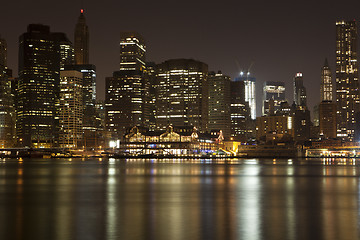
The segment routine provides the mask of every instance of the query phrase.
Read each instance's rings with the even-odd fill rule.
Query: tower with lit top
[[[75,54],[75,63],[78,64],[89,64],[89,32],[88,27],[86,24],[86,22],[83,9],[81,9],[77,24],[76,24],[74,36],[75,36],[74,46]]]

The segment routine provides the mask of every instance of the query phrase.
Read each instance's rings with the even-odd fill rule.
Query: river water
[[[152,239],[156,240],[181,239],[325,239],[360,239],[359,225],[360,221],[359,202],[360,161],[353,159],[326,160],[322,159],[257,159],[219,160],[191,160],[165,159],[159,160],[127,159],[0,159],[0,240],[15,239],[58,240],[73,239]]]

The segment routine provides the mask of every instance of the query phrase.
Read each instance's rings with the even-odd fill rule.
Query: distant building
[[[326,58],[325,61],[324,65],[321,70],[321,75],[320,94],[320,101],[333,101],[333,88],[332,81],[331,70],[328,64],[328,62]]]
[[[319,106],[319,133],[321,138],[326,138],[324,139],[331,138],[336,138],[336,106],[333,102],[329,101],[322,101]]]
[[[359,110],[360,102],[357,55],[357,38],[358,34],[356,20],[352,21],[340,21],[336,22],[336,95],[337,117],[337,137],[341,138],[344,140],[353,140],[356,126],[356,115]]]
[[[156,90],[157,94],[156,101],[156,118],[157,128],[160,130],[164,130],[168,125],[181,126],[193,126],[203,132],[207,130],[208,126],[208,82],[207,78],[208,72],[208,68],[207,64],[191,59],[172,59],[157,65],[157,83]]]
[[[291,142],[293,139],[294,135],[293,120],[293,116],[279,116],[274,115],[270,116],[266,116],[258,117],[256,121],[256,140],[264,142],[280,142],[278,141]]]
[[[250,112],[249,103],[245,101],[245,81],[231,81],[230,84],[231,100],[230,108],[231,118],[231,136],[232,140],[236,140],[238,141],[245,142],[249,140],[253,136],[255,128],[254,130],[252,127]]]
[[[294,101],[297,107],[298,106],[305,107],[307,106],[307,102],[306,89],[303,84],[303,74],[298,72],[294,78]]]
[[[77,71],[72,70],[70,71],[60,71],[60,89],[59,120],[60,129],[59,136],[59,146],[62,148],[71,148],[76,149],[82,147],[83,129],[83,89],[82,85],[83,77],[82,73]]]
[[[17,92],[17,110],[16,108],[17,118],[16,129],[19,142],[21,146],[25,146],[37,148],[56,146],[56,138],[58,130],[58,124],[56,104],[59,98],[60,66],[60,48],[55,35],[51,33],[48,26],[36,24],[30,24],[26,33],[22,34],[19,39],[19,76]]]
[[[270,112],[270,104],[271,104],[270,100],[273,100],[273,112],[279,111],[281,102],[285,101],[285,84],[284,82],[280,82],[266,81],[263,86],[263,105],[262,114],[267,116]]]
[[[256,102],[255,85],[256,79],[253,77],[251,77],[249,72],[245,74],[242,71],[240,75],[240,76],[236,78],[235,77],[235,81],[243,81],[245,85],[245,101],[248,102],[249,107],[250,109],[250,113],[251,119],[255,120],[256,118]]]
[[[320,93],[321,101],[318,107],[318,113],[317,111],[319,130],[319,137],[323,139],[336,138],[336,105],[333,101],[333,87],[332,83],[331,70],[326,59],[321,71],[321,78]]]
[[[146,82],[149,86],[148,96],[145,96],[145,100],[147,104],[147,107],[148,117],[144,120],[147,121],[144,125],[149,127],[150,130],[153,131],[156,129],[156,105],[155,107],[156,101],[156,88],[157,84],[156,73],[156,64],[153,62],[147,62],[146,65],[146,72],[145,76],[147,80]]]
[[[310,120],[310,111],[302,106],[297,106],[293,105],[292,108],[291,112],[291,116],[293,117],[294,140],[296,142],[299,144],[302,144],[310,139],[310,131],[312,124]]]
[[[141,36],[135,32],[122,32],[120,35],[120,71],[113,72],[113,77],[106,78],[106,92],[105,97],[106,119],[106,125],[108,142],[122,139],[127,131],[134,126],[144,126],[148,121],[149,114],[146,100],[149,95],[149,85],[145,76],[145,72],[146,68],[145,63],[145,57],[146,49],[145,42]]]
[[[217,73],[211,72],[208,77],[209,93],[209,124],[208,128],[211,132],[211,130],[222,130],[225,139],[229,139],[231,135],[231,118],[230,105],[231,101],[230,88],[230,84],[231,80],[229,76],[224,75],[220,72]]]
[[[89,64],[89,32],[88,27],[86,24],[86,22],[83,9],[81,9],[80,15],[77,22],[74,33],[75,39],[74,43],[75,57],[75,64]]]
[[[69,65],[74,64],[74,49],[72,44],[64,33],[53,33],[53,34],[57,40],[59,46],[60,56],[60,70],[65,70],[65,65]]]

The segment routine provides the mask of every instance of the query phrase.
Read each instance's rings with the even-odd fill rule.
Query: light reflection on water
[[[359,239],[359,159],[221,159],[215,160],[163,159],[74,159],[2,159],[0,165],[0,239],[247,239]]]

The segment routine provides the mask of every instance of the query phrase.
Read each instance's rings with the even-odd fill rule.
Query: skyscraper
[[[209,130],[222,130],[224,138],[229,140],[231,133],[231,126],[230,103],[231,98],[230,91],[230,82],[231,80],[229,76],[223,75],[220,71],[217,73],[212,72],[208,74],[209,97],[209,127],[208,125]]]
[[[327,59],[325,59],[325,61],[324,65],[321,70],[321,75],[320,94],[320,101],[333,101],[333,92],[332,79],[330,67],[329,67]]]
[[[352,141],[355,133],[356,122],[355,117],[359,110],[359,105],[360,101],[359,96],[358,67],[357,56],[357,25],[355,20],[353,21],[340,21],[336,22],[336,95],[337,117],[337,137]]]
[[[58,124],[55,118],[57,114],[56,103],[59,97],[60,65],[60,48],[55,35],[51,33],[48,26],[37,24],[30,24],[26,33],[22,34],[19,39],[19,75],[17,95],[17,134],[20,145],[38,148],[41,147],[53,147],[56,142],[56,135]]]
[[[10,147],[13,145],[14,127],[14,114],[13,101],[11,91],[11,80],[9,75],[8,77],[7,58],[7,45],[6,40],[0,37],[0,148]]]
[[[81,72],[76,71],[72,70],[73,71],[60,71],[60,91],[59,98],[60,96],[59,112],[59,126],[60,130],[59,135],[59,146],[63,148],[74,148],[74,149],[82,147],[83,128],[83,95],[83,90],[82,86],[83,76]]]
[[[64,70],[66,65],[74,64],[74,50],[73,46],[71,42],[64,33],[53,33],[54,36],[57,41],[58,46],[59,44],[60,52],[60,70]]]
[[[294,78],[294,101],[297,107],[298,106],[305,107],[307,106],[307,102],[306,89],[303,84],[303,74],[299,72],[299,73],[296,74]]]
[[[78,64],[89,64],[89,32],[88,27],[86,24],[86,22],[83,9],[81,9],[80,16],[79,15],[78,21],[76,25],[74,34],[75,38],[74,44],[75,56],[75,63]]]
[[[255,83],[256,79],[253,77],[251,77],[249,72],[245,74],[242,72],[241,72],[239,77],[236,78],[235,81],[243,81],[245,85],[245,101],[248,102],[249,108],[250,106],[251,119],[255,120],[256,118],[256,102],[255,87]]]
[[[329,67],[327,59],[326,59],[321,71],[321,76],[320,93],[321,101],[319,105],[319,135],[322,138],[336,138],[336,105],[333,101],[333,89],[332,82],[331,71]]]
[[[235,81],[230,81],[231,101],[230,109],[231,115],[231,136],[233,140],[237,140],[239,141],[246,142],[252,135],[250,110],[249,103],[245,101],[245,81]]]
[[[207,64],[191,59],[172,59],[157,65],[157,83],[156,90],[157,94],[156,101],[156,116],[157,128],[164,129],[171,124],[177,126],[193,126],[197,128],[201,131],[206,131],[208,124],[208,82],[207,78],[208,72],[208,68]]]
[[[275,112],[280,109],[280,106],[281,102],[285,101],[285,84],[284,82],[280,82],[266,81],[265,83],[264,81],[263,92],[263,115],[266,115],[270,113],[270,100],[273,100],[273,108],[274,106],[273,112]]]
[[[145,76],[145,57],[146,49],[145,42],[141,36],[135,32],[122,32],[120,35],[120,70],[113,73],[113,77],[106,78],[106,92],[105,96],[106,116],[106,126],[109,136],[108,137],[109,141],[121,139],[129,128],[136,126],[143,126],[147,122],[148,112],[146,99],[149,94],[149,85]]]

